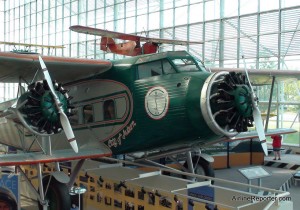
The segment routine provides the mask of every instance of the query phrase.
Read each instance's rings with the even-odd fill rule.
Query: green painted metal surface
[[[54,122],[58,122],[59,120],[59,115],[58,110],[54,101],[52,93],[50,91],[46,91],[43,95],[40,100],[41,100],[40,105],[42,114],[44,118],[53,123]],[[65,96],[61,93],[59,91],[55,91],[56,94],[59,99],[60,102],[65,113],[67,109],[67,100]]]
[[[249,117],[252,116],[252,105],[250,91],[249,87],[245,85],[241,85],[243,86],[238,86],[236,89],[232,91],[232,95],[234,96],[234,100],[237,110],[241,115],[245,117]]]
[[[201,71],[200,67],[197,72],[179,72],[172,74],[153,76],[139,80],[137,69],[139,64],[165,59],[170,60],[174,58],[189,58],[193,59],[188,53],[182,52],[181,54],[175,53],[164,53],[151,56],[139,56],[123,60],[113,61],[113,65],[112,69],[98,76],[97,78],[106,79],[114,78],[114,80],[121,82],[126,85],[130,89],[133,96],[133,111],[132,120],[135,124],[133,130],[120,147],[112,148],[114,154],[130,152],[138,150],[146,150],[169,145],[184,144],[189,145],[197,142],[201,144],[206,142],[220,138],[210,130],[202,116],[200,108],[200,98],[201,90],[206,79],[211,73]],[[149,90],[154,87],[161,87],[167,91],[169,99],[167,114],[161,119],[157,120],[153,119],[147,114],[145,104],[145,98]]]

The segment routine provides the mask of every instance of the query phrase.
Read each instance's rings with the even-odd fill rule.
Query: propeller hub
[[[41,98],[41,102],[40,103],[42,112],[42,116],[50,122],[53,123],[57,122],[60,120],[59,117],[59,112],[56,105],[52,95],[51,91],[45,91],[45,92]],[[65,113],[67,112],[68,103],[67,99],[61,92],[57,91],[55,91],[56,94],[60,101],[60,105]]]
[[[252,108],[251,93],[249,87],[246,85],[238,85],[240,86],[236,86],[235,90],[232,91],[232,95],[234,96],[234,102],[236,109],[241,116],[246,117],[251,117],[253,114]]]

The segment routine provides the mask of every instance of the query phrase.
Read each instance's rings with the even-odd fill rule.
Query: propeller
[[[39,60],[44,76],[45,79],[49,87],[51,93],[53,97],[60,116],[60,122],[67,138],[73,150],[77,153],[78,153],[78,148],[74,133],[73,132],[72,128],[68,119],[63,109],[62,104],[59,99],[57,95],[53,86],[51,78],[47,68],[41,56],[39,56]]]
[[[256,96],[252,86],[250,80],[246,66],[244,55],[242,55],[242,57],[244,64],[244,68],[246,76],[247,79],[251,90],[251,98],[253,110],[253,117],[260,142],[262,146],[265,156],[268,156],[268,151],[266,142],[266,138],[264,130],[264,128],[262,120],[261,113],[258,107],[258,100],[257,96]]]

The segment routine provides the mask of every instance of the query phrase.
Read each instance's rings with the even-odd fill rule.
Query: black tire
[[[49,204],[48,210],[66,210],[70,209],[71,205],[71,197],[69,193],[69,190],[66,184],[58,182],[54,177],[53,177],[47,176],[43,178],[43,187],[45,191],[47,187],[47,185],[48,189],[44,199],[48,200],[48,206]],[[43,210],[43,206],[39,203],[39,210]],[[51,177],[51,182],[50,180],[49,187],[48,184],[48,183],[50,179],[50,177]]]
[[[0,187],[0,200],[6,202],[8,205],[9,203],[10,210],[16,210],[18,209],[17,202],[15,195],[8,189],[4,187]]]
[[[195,168],[195,174],[207,176],[211,177],[215,177],[214,168],[213,170],[212,164],[207,161],[201,157],[199,158],[198,156],[194,156],[192,159],[194,170]],[[187,161],[186,161],[183,166],[186,168],[188,168],[188,166]],[[204,181],[202,180],[196,179],[198,180],[196,181]],[[213,180],[212,183],[213,185]],[[197,163],[197,167],[196,165]],[[186,178],[185,176],[184,178]]]

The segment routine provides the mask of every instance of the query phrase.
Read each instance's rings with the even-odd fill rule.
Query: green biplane
[[[70,209],[70,196],[66,194],[73,185],[75,180],[85,159],[124,154],[132,154],[143,151],[142,160],[183,153],[189,154],[193,150],[232,138],[249,138],[259,137],[265,152],[267,151],[260,113],[258,109],[257,100],[245,74],[214,69],[214,73],[208,72],[202,64],[196,61],[194,57],[184,51],[177,51],[143,55],[113,61],[43,56],[27,54],[0,52],[0,82],[19,83],[19,93],[17,98],[0,104],[0,115],[5,119],[0,125],[0,143],[23,151],[22,153],[1,155],[0,166],[16,166],[22,172],[20,165],[36,165],[38,171],[39,189],[35,191],[41,205],[40,209],[47,209],[47,204],[52,209]],[[206,175],[214,175],[210,163],[213,158],[197,152],[197,158],[186,155],[191,173],[201,166]],[[80,160],[69,177],[59,170],[59,162],[73,160]],[[56,171],[50,175],[55,178],[43,177],[41,165],[52,162],[56,163]],[[274,78],[279,71],[269,71],[264,75],[259,78]],[[289,133],[295,130],[288,129],[270,132],[272,133]],[[246,132],[254,123],[258,133]],[[299,78],[299,72],[293,72],[295,77]],[[46,195],[44,189],[49,186]]]

